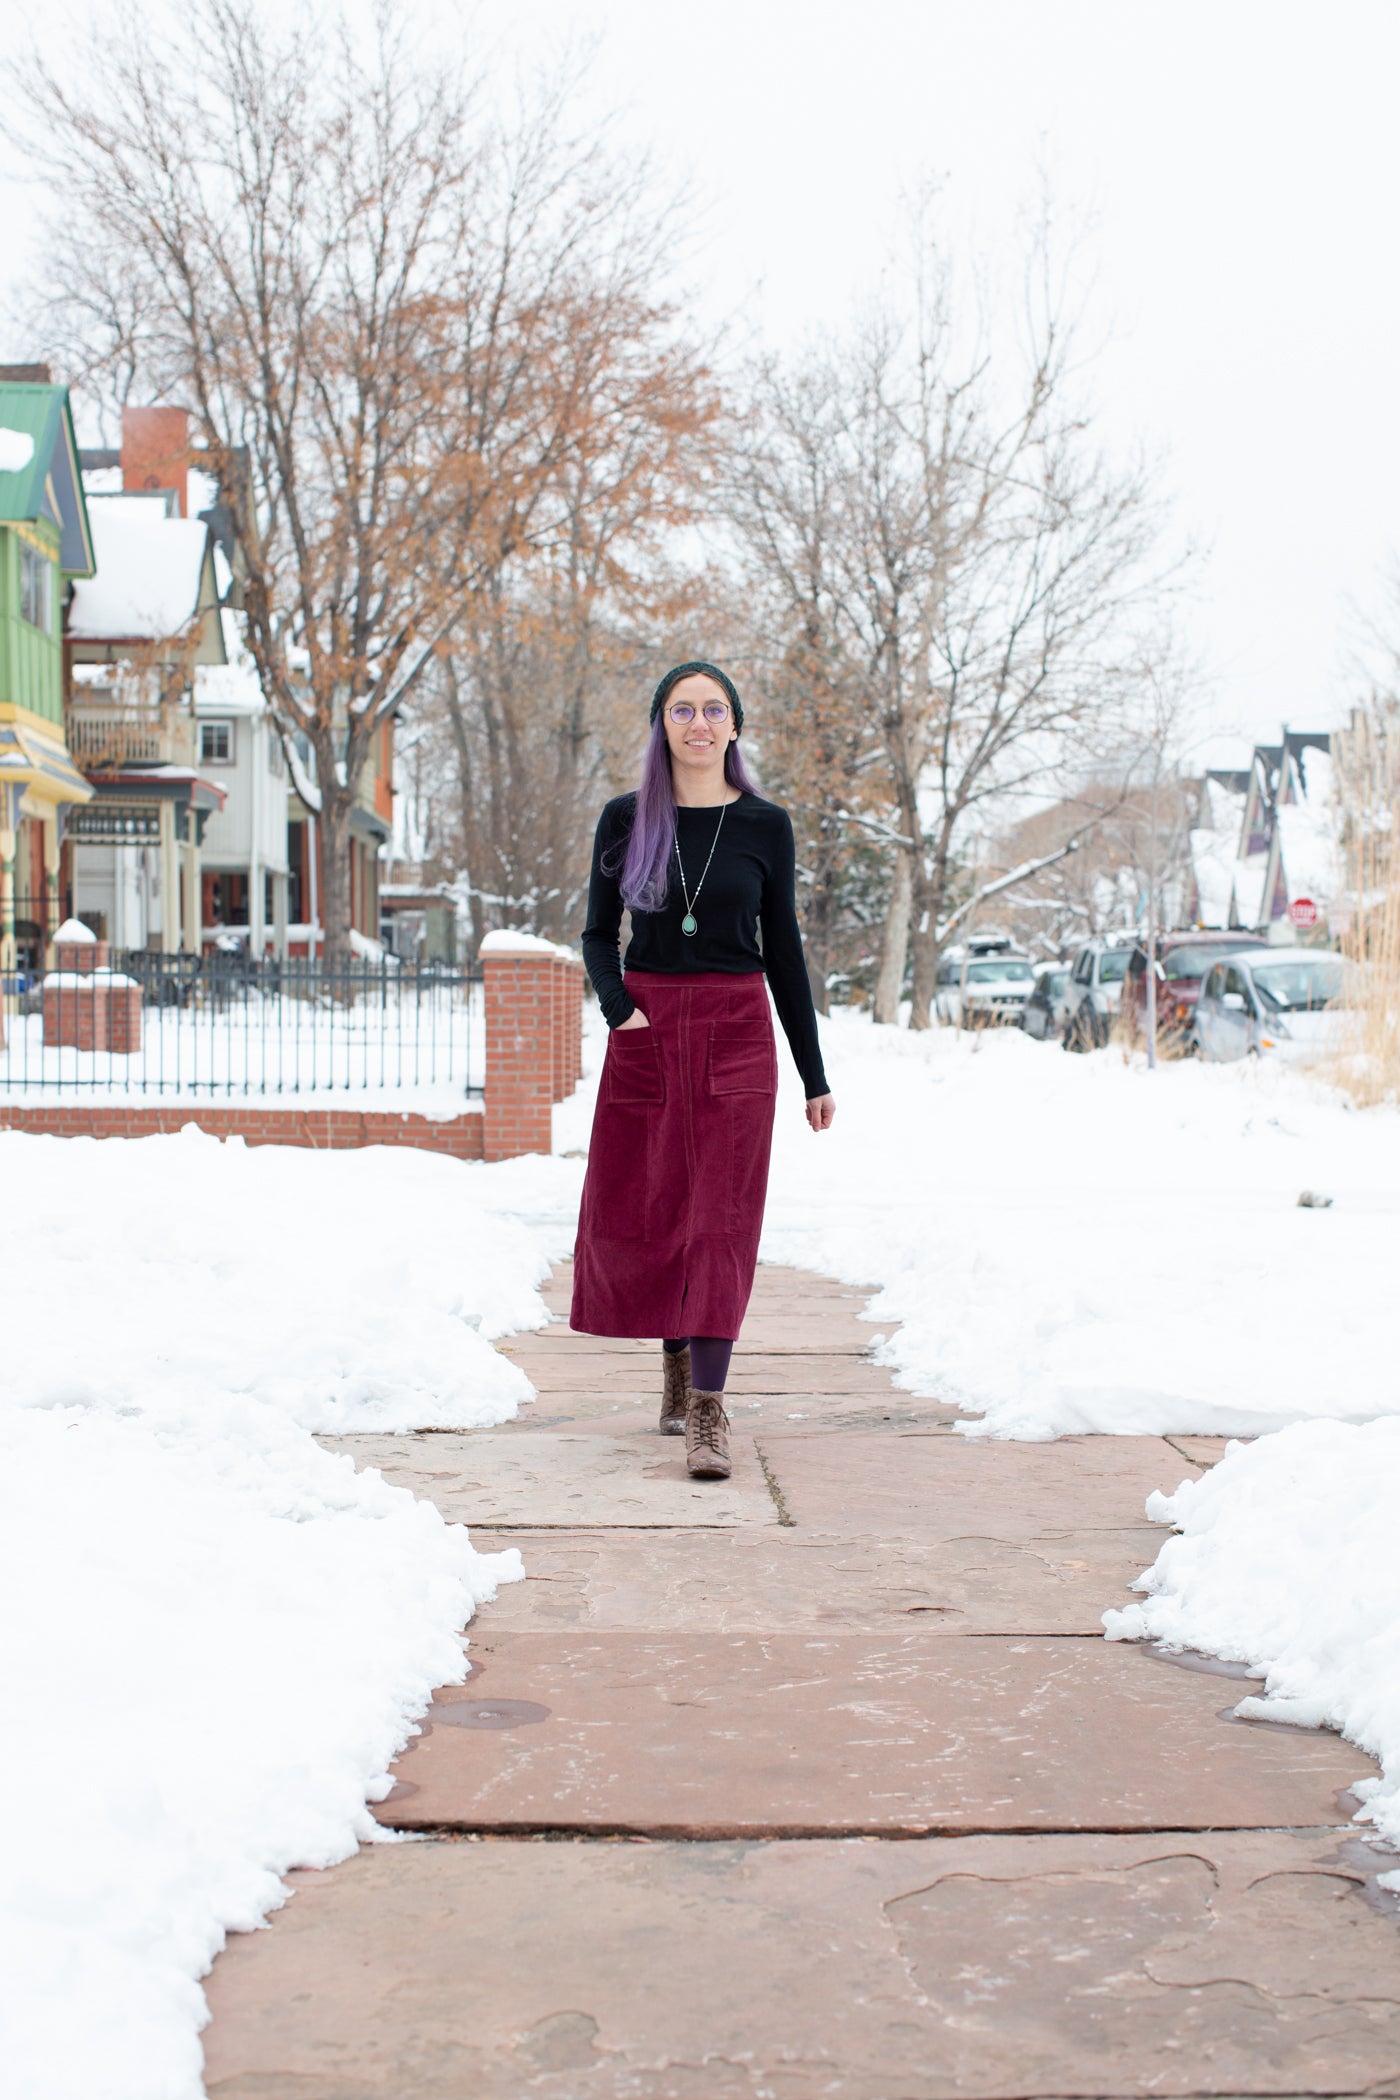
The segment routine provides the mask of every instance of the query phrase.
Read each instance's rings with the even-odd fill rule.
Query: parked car
[[[1205,977],[1194,1013],[1194,1035],[1201,1056],[1213,1061],[1230,1061],[1253,1054],[1303,1061],[1325,1054],[1336,1042],[1357,978],[1356,966],[1329,950],[1266,947],[1217,961]]]
[[[1194,929],[1159,934],[1156,941],[1158,1042],[1165,1048],[1186,1051],[1194,1047],[1193,1024],[1196,1006],[1204,976],[1223,955],[1266,947],[1264,936],[1244,932]],[[1145,945],[1140,941],[1130,957],[1120,1012],[1135,1041],[1146,1041],[1146,999],[1148,959]]]
[[[1071,967],[1070,962],[1056,962],[1042,967],[1037,975],[1030,995],[1023,1010],[1021,1025],[1026,1033],[1040,1040],[1055,1040],[1062,1035],[1068,1008],[1068,990]]]
[[[936,973],[934,1007],[937,1018],[946,1024],[969,1028],[990,1025],[1018,1025],[1035,981],[1035,967],[1029,958],[1014,953],[944,956]]]
[[[1077,951],[1066,990],[1066,1012],[1061,1043],[1066,1050],[1085,1051],[1106,1044],[1116,1014],[1130,958],[1137,945],[1136,933],[1095,937]]]

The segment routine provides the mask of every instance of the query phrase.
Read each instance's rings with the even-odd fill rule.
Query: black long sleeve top
[[[677,806],[677,843],[698,926],[695,936],[685,936],[680,926],[686,907],[673,853],[666,902],[658,912],[633,911],[631,936],[624,959],[621,954],[620,846],[630,832],[637,799],[633,792],[607,802],[596,829],[582,953],[608,1026],[615,1029],[636,1009],[623,984],[623,968],[663,974],[709,971],[733,974],[766,973],[774,1003],[809,1100],[828,1092],[795,904],[795,845],[789,814],[778,805],[746,792],[726,808],[716,844],[720,807]]]

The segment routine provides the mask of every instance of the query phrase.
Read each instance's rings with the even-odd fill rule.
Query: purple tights
[[[688,1344],[691,1352],[690,1367],[692,1388],[705,1392],[723,1392],[734,1344],[730,1339],[700,1336],[663,1340],[663,1349],[670,1354],[679,1353]]]

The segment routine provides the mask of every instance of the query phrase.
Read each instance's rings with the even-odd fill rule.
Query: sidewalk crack
[[[770,1495],[774,1504],[780,1526],[795,1528],[796,1522],[787,1505],[784,1494],[768,1458],[761,1445],[755,1439],[754,1446]]]

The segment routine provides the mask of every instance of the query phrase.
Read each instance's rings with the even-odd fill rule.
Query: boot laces
[[[720,1399],[716,1398],[696,1399],[692,1402],[691,1413],[696,1444],[705,1446],[718,1455],[720,1436],[730,1428],[729,1420]]]

